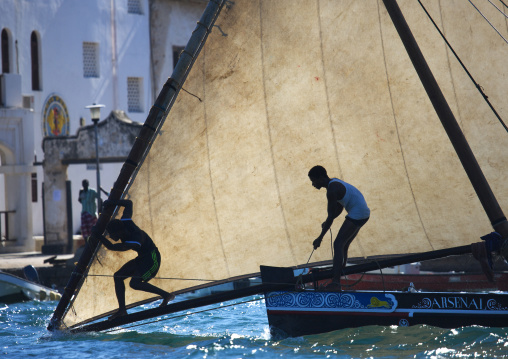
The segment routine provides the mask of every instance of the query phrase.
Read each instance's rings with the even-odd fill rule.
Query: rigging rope
[[[508,16],[500,9],[493,3],[492,4],[491,0],[488,0],[490,4],[496,8],[501,14],[507,18],[508,18]]]
[[[499,0],[504,6],[508,8],[508,6],[501,0]]]
[[[508,132],[508,128],[489,100],[487,95],[483,91],[482,87],[477,83],[463,63],[460,59],[455,51],[444,35],[439,28],[429,13],[420,0],[418,0],[419,3],[443,39],[452,53],[453,53],[455,57],[471,80],[474,84],[484,99],[506,131]]]
[[[331,228],[329,230],[330,232],[331,244],[331,248],[332,260],[334,255],[333,242],[333,237]]]
[[[202,281],[209,282],[218,281],[215,279],[208,279],[190,278],[186,278],[166,277],[153,277],[153,279],[170,280],[194,281]],[[114,277],[114,275],[100,274],[89,274],[85,276],[96,277]],[[125,278],[123,279],[130,278],[142,278],[142,276],[118,276],[118,278]]]
[[[468,0],[470,3],[478,12],[487,22],[498,34],[508,45],[508,40],[503,37],[503,36],[497,29],[487,18],[473,3],[471,0]]]
[[[305,288],[303,282],[303,275],[304,271],[302,271],[299,275],[296,281],[295,288],[299,288],[303,290]],[[308,264],[311,258],[313,253],[314,253],[315,249],[313,249],[305,266]]]

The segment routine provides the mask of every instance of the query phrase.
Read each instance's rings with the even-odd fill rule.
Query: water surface
[[[427,326],[401,327],[385,327],[373,326],[343,330],[317,335],[276,340],[270,338],[264,302],[259,295],[244,299],[201,308],[199,313],[184,312],[179,315],[171,315],[139,325],[132,325],[124,329],[99,333],[73,334],[47,332],[46,328],[57,302],[28,302],[9,305],[0,304],[0,357],[13,358],[39,357],[44,358],[131,358],[165,357],[170,358],[274,358],[278,357],[315,358],[495,358],[508,357],[508,328],[467,327],[456,329],[443,329]],[[156,304],[144,306],[149,309]]]

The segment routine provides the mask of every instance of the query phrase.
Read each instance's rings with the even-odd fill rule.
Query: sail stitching
[[[317,14],[319,30],[320,43],[321,59],[321,63],[323,71],[323,78],[325,89],[328,117],[330,125],[333,140],[333,144],[336,158],[339,171],[339,175],[342,179],[344,175],[341,167],[337,145],[336,135],[333,124],[330,106],[329,95],[329,89],[327,81],[326,70],[324,59],[323,41],[322,34],[321,14],[320,7],[320,1],[316,0],[317,6]]]
[[[264,106],[267,125],[268,133],[268,138],[270,145],[270,151],[273,171],[277,194],[278,201],[280,205],[280,210],[284,225],[284,229],[286,234],[286,240],[288,244],[291,254],[292,259],[296,263],[298,263],[290,238],[290,236],[281,196],[280,191],[280,187],[276,170],[275,164],[275,160],[273,150],[273,144],[270,123],[270,119],[268,111],[268,103],[266,95],[266,86],[264,64],[263,37],[262,7],[262,0],[259,0],[259,12],[260,34],[261,69],[262,71],[263,93],[265,106]]]
[[[398,140],[407,180],[410,191],[413,198],[413,202],[420,222],[426,238],[433,251],[434,249],[427,232],[417,203],[410,177],[408,172],[407,165],[402,144],[398,125],[397,120],[395,113],[395,108],[389,79],[385,48],[383,36],[381,14],[379,5],[378,1],[378,10],[379,24],[381,45],[383,54],[383,60],[385,71],[387,86],[389,94],[393,117],[395,127],[397,135]]]
[[[229,265],[227,258],[223,240],[217,207],[216,203],[215,190],[213,180],[211,167],[210,148],[209,144],[208,121],[207,110],[206,105],[206,101],[203,104],[203,115],[205,123],[206,145],[208,161],[208,166],[210,186],[212,198],[216,224],[223,257],[224,261],[225,268],[227,272],[228,277],[231,276]],[[206,99],[206,78],[205,74],[206,52],[206,48],[203,48],[202,74],[203,72],[203,98]]]
[[[322,31],[321,16],[320,5],[320,1],[316,0],[317,8],[317,14],[319,30],[320,44],[321,57],[321,61],[323,72],[323,78],[325,89],[327,106],[328,116],[331,131],[333,140],[333,144],[336,158],[337,164],[341,178],[344,178],[344,174],[341,167],[339,153],[338,153],[336,132],[335,132],[333,124],[330,106],[329,95],[329,90],[327,82],[326,69],[324,61],[324,55],[323,44]],[[366,257],[365,251],[362,244],[361,238],[360,237],[356,239],[355,243],[359,248],[362,256]],[[333,257],[333,243],[331,252]]]
[[[464,127],[462,123],[462,118],[461,109],[459,105],[458,107],[459,101],[459,97],[457,93],[455,83],[455,79],[451,70],[449,73],[453,91],[456,105],[457,103],[456,109],[458,116],[459,127],[464,128]],[[439,4],[439,12],[441,24],[442,27],[444,32],[444,23],[442,15],[442,6],[440,1]],[[448,51],[446,51],[446,55],[448,66],[450,69],[452,68],[450,58]],[[426,10],[422,3],[419,1],[420,4],[426,13]],[[437,27],[432,18],[430,18],[430,14],[427,13],[430,19],[434,24]],[[444,34],[442,34],[443,39],[444,38]],[[446,43],[446,38],[445,41]]]

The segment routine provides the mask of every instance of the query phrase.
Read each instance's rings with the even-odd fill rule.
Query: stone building
[[[87,106],[95,103],[105,105],[99,124],[99,157],[103,152],[105,157],[100,166],[101,187],[107,192],[115,181],[121,167],[122,153],[112,153],[119,148],[108,144],[117,135],[107,130],[118,131],[118,126],[134,127],[145,120],[155,97],[171,72],[179,53],[187,42],[207,2],[200,0],[86,0],[5,0],[0,3],[0,53],[2,61],[0,86],[0,252],[34,251],[38,248],[35,238],[43,238],[48,252],[62,250],[79,231],[81,206],[77,199],[82,179],[89,179],[91,187],[96,188],[95,139],[89,135],[93,126]],[[64,151],[44,153],[43,143],[73,143],[81,149],[79,158],[65,159]],[[57,184],[44,167],[59,160],[61,173]],[[130,132],[125,138],[132,138]]]

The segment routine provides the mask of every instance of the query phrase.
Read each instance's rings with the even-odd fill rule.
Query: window
[[[127,77],[127,88],[128,112],[143,112],[143,78],[137,77]]]
[[[180,57],[180,55],[185,48],[186,47],[180,46],[173,46],[173,69],[175,68],[178,61]]]
[[[141,1],[139,0],[127,0],[127,3],[128,13],[133,14],[137,14],[141,15],[143,14]]]
[[[83,42],[83,75],[85,78],[94,77],[100,77],[99,60],[99,44],[91,42]]]
[[[9,45],[10,39],[10,35],[7,29],[4,28],[1,33],[1,45],[2,67],[2,72],[5,73],[10,73],[10,43]]]
[[[37,91],[42,90],[41,86],[40,75],[40,66],[39,55],[40,51],[38,34],[34,31],[31,35],[31,59],[32,81],[32,90]]]

